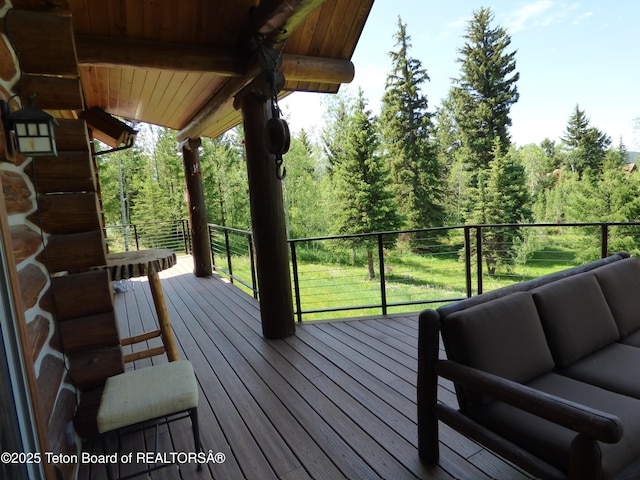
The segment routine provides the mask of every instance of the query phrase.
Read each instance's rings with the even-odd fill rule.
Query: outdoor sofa
[[[640,478],[640,261],[623,252],[585,265],[517,284],[432,310],[423,311],[419,318],[418,395],[418,430],[420,459],[427,464],[438,463],[438,421],[444,422],[537,477],[579,479]],[[459,406],[457,410],[438,401],[438,376],[453,381]],[[447,359],[438,359],[440,335],[444,344]]]

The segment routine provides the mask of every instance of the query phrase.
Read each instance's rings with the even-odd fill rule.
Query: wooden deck
[[[296,335],[283,340],[267,340],[261,337],[258,302],[217,276],[202,279],[194,277],[191,257],[181,257],[175,267],[161,273],[167,304],[182,356],[193,363],[200,388],[199,410],[202,440],[206,451],[221,452],[227,457],[224,463],[208,463],[198,474],[193,464],[167,468],[153,472],[152,479],[329,479],[451,479],[528,479],[517,469],[445,426],[441,428],[441,465],[432,469],[421,466],[417,453],[416,400],[417,314],[305,323],[298,325]],[[123,337],[154,328],[153,303],[146,278],[132,281],[133,289],[116,295],[117,311]],[[182,420],[160,429],[161,449],[171,452],[188,452],[193,450],[189,420]],[[153,451],[151,428],[145,434],[127,436],[122,451]],[[81,464],[79,479],[106,478],[104,466]],[[439,391],[443,401],[455,404],[455,397],[449,384],[444,380]],[[85,449],[100,453],[98,442],[88,442]],[[142,360],[135,367],[146,365]]]

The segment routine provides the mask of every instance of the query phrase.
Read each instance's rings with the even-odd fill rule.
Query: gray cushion
[[[640,329],[629,335],[625,337],[620,340],[621,343],[629,345],[640,348]]]
[[[638,372],[640,368],[640,348],[619,343],[614,343],[583,358],[561,372],[563,374],[578,380],[595,385],[608,390],[640,399],[640,376]]]
[[[583,357],[619,339],[619,333],[615,322],[597,280],[592,273],[583,273],[534,289],[532,293],[554,360],[559,367],[567,367]]]
[[[621,335],[623,338],[640,328],[640,261],[635,258],[629,258],[597,269],[593,271],[598,281],[611,310]]]
[[[534,303],[529,293],[519,292],[450,315],[442,320],[442,334],[449,359],[523,384],[540,375],[553,369],[554,365]],[[462,408],[467,401],[475,402],[484,400],[468,392],[459,398]]]
[[[603,478],[610,478],[640,457],[640,400],[615,393],[566,377],[553,373],[549,373],[529,383],[530,386],[544,392],[617,416],[625,426],[622,440],[615,444],[600,443],[602,454]],[[576,433],[565,428],[500,402],[494,402],[487,405],[477,405],[472,407],[468,414],[472,418],[561,470],[567,473],[567,468],[570,444]]]

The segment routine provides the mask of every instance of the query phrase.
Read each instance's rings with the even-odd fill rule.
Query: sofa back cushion
[[[621,337],[627,336],[640,328],[640,261],[635,258],[629,258],[595,269],[593,273],[597,279],[618,327]]]
[[[619,332],[610,310],[595,276],[591,273],[584,273],[533,289],[532,294],[556,365],[562,368],[569,366],[581,358],[619,339]]]
[[[442,319],[441,324],[442,336],[449,359],[517,382],[525,383],[554,368],[554,364],[534,302],[529,292],[519,292],[456,312]],[[470,403],[484,403],[485,399],[476,394],[457,388],[458,398],[462,410]]]

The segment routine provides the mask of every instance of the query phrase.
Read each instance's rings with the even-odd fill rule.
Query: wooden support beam
[[[251,22],[252,30],[256,32],[259,36],[272,42],[277,43],[290,35],[305,19],[310,13],[324,3],[325,0],[262,0],[252,13]]]
[[[157,70],[186,71],[192,72],[196,71],[207,72],[221,76],[241,76],[247,68],[247,59],[234,50],[165,42],[159,42],[117,37],[79,35],[75,37],[78,60],[79,66],[113,67],[117,68],[130,67]]]
[[[330,84],[336,84],[349,83],[353,80],[355,73],[355,69],[353,63],[348,60],[306,56],[291,54],[284,54],[282,58],[282,64],[280,70],[288,81]]]
[[[261,68],[256,61],[243,76],[230,79],[224,85],[200,110],[189,122],[184,128],[177,133],[177,137],[178,141],[183,141],[189,138],[199,138],[208,125],[212,123],[213,118],[224,106],[229,104],[234,96],[254,79],[261,71]]]
[[[244,124],[248,179],[250,192],[250,205],[255,248],[263,335],[267,338],[281,338],[294,334],[295,329],[287,237],[281,181],[276,177],[275,162],[274,156],[266,150],[265,138],[267,121],[271,116],[271,103],[261,94],[246,93],[240,97]]]
[[[229,50],[210,51],[200,47],[171,43],[158,43],[122,38],[79,35],[76,39],[79,66],[123,68],[144,68],[180,72],[200,72],[231,77],[242,77],[255,70],[240,52]],[[327,84],[339,84],[352,82],[354,75],[354,67],[352,62],[348,60],[283,53],[281,71],[288,80],[296,82],[307,82]],[[247,81],[238,83],[244,86]]]
[[[192,249],[194,264],[194,274],[199,277],[212,276],[211,251],[207,220],[207,216],[201,172],[200,172],[199,149],[201,142],[198,138],[185,140],[181,145],[187,191],[192,243]]]

